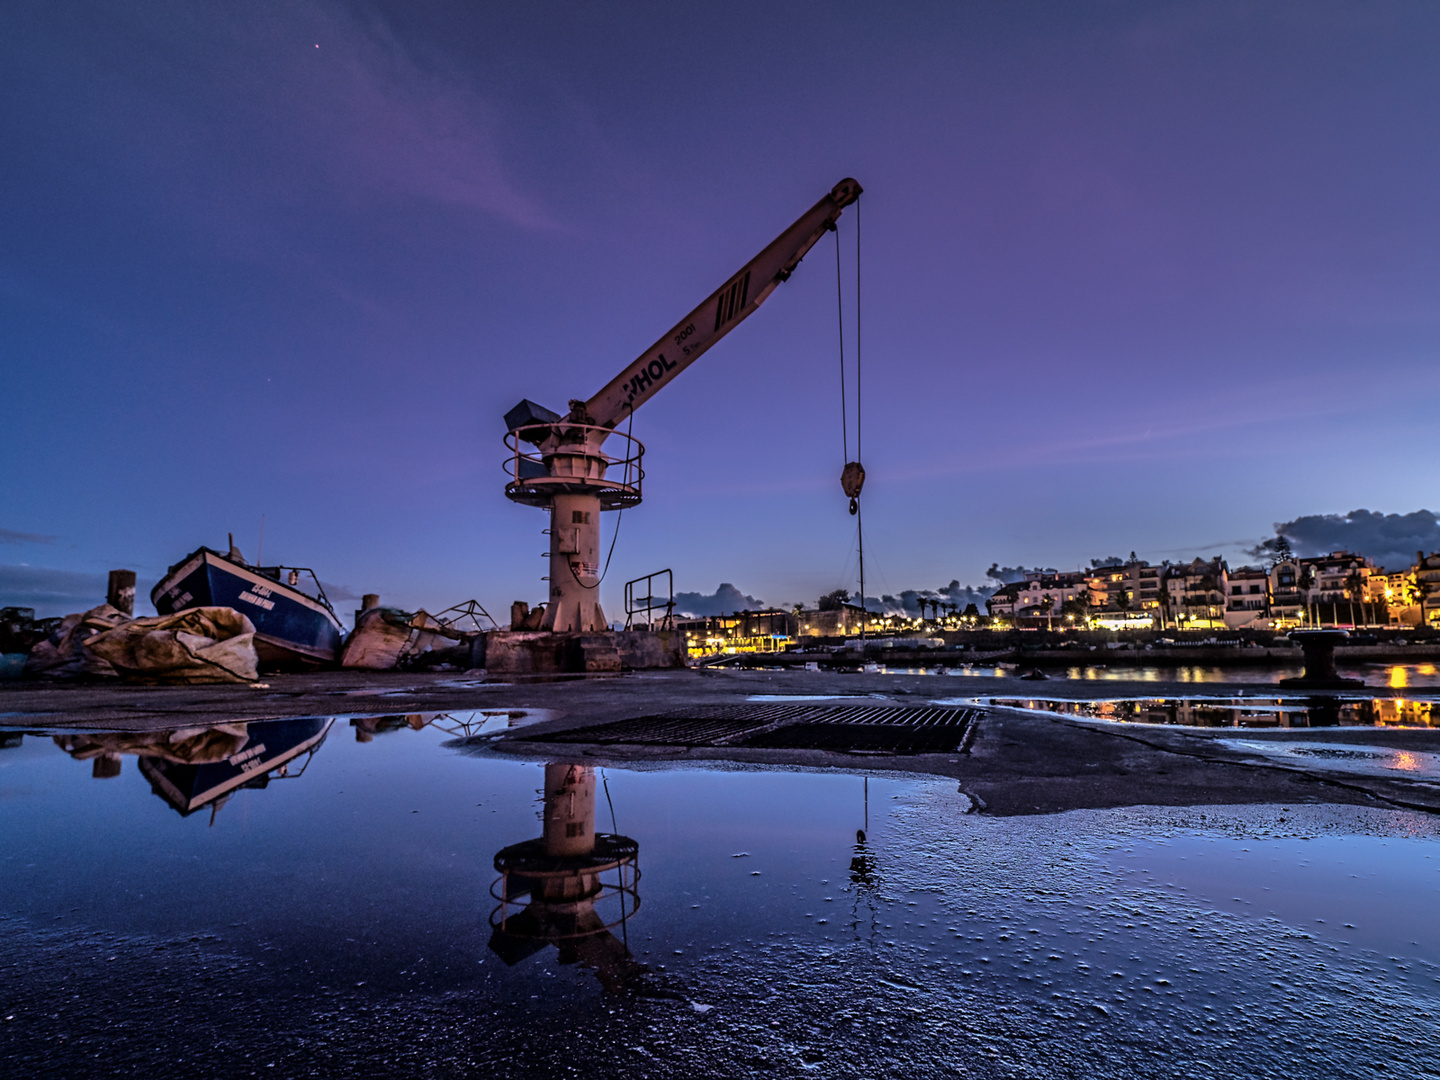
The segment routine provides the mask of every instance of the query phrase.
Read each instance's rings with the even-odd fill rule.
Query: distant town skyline
[[[293,2],[52,5],[19,0],[0,46],[0,342],[5,468],[0,470],[0,603],[72,610],[109,568],[135,568],[142,594],[190,550],[227,545],[266,559],[315,567],[344,611],[364,592],[413,610],[476,597],[500,618],[511,600],[545,599],[544,516],[503,498],[503,414],[523,397],[557,409],[593,393],[843,176],[862,183],[867,594],[984,583],[988,566],[1080,566],[1099,556],[1237,558],[1285,521],[1344,534],[1376,525],[1345,517],[1361,506],[1403,535],[1435,494],[1440,187],[1440,9],[1424,3],[838,5],[716,7]],[[706,596],[726,581],[748,596],[793,602],[856,586],[855,527],[842,494],[834,246],[822,243],[756,315],[634,416],[645,446],[645,503],[603,526],[620,532],[600,600],[618,613],[624,580],[671,566],[678,590]],[[841,219],[845,280],[853,273],[854,215]]]

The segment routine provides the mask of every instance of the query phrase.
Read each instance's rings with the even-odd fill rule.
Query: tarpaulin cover
[[[85,612],[67,615],[49,637],[35,644],[31,650],[24,669],[27,676],[39,675],[47,678],[112,677],[118,674],[112,665],[103,659],[90,653],[85,646],[90,639],[129,621],[129,616],[107,603]]]
[[[255,627],[246,616],[229,607],[198,607],[167,615],[135,619],[85,640],[84,646],[90,653],[109,663],[120,675],[137,680],[185,684],[222,683],[256,681],[258,660],[254,643]]]
[[[463,638],[463,634],[450,628],[423,610],[411,614],[394,608],[374,607],[361,612],[355,629],[347,640],[341,654],[341,667],[382,670],[403,666],[422,653],[449,645]]]

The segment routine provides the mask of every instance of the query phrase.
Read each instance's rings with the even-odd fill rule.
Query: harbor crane
[[[846,178],[590,399],[571,400],[564,416],[524,399],[506,414],[509,481],[504,492],[513,502],[550,509],[549,597],[540,627],[541,631],[589,633],[609,629],[600,604],[600,512],[635,506],[641,501],[644,447],[620,426],[627,423],[637,409],[754,311],[793,273],[802,258],[863,191],[855,180]],[[606,441],[623,440],[623,452],[606,453]]]

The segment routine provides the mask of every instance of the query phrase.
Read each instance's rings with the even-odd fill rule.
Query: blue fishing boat
[[[327,666],[335,663],[344,630],[312,569],[280,566],[265,567],[248,565],[233,545],[227,555],[204,546],[171,568],[151,592],[152,603],[161,615],[202,606],[228,606],[246,615],[256,627],[255,645],[261,664],[266,668]],[[315,595],[301,589],[302,575],[307,575]]]

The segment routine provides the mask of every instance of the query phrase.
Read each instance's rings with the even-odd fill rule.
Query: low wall
[[[503,674],[550,674],[659,669],[684,667],[684,636],[674,631],[607,631],[590,634],[554,633],[539,631],[495,631],[486,635],[485,664],[487,672]]]

